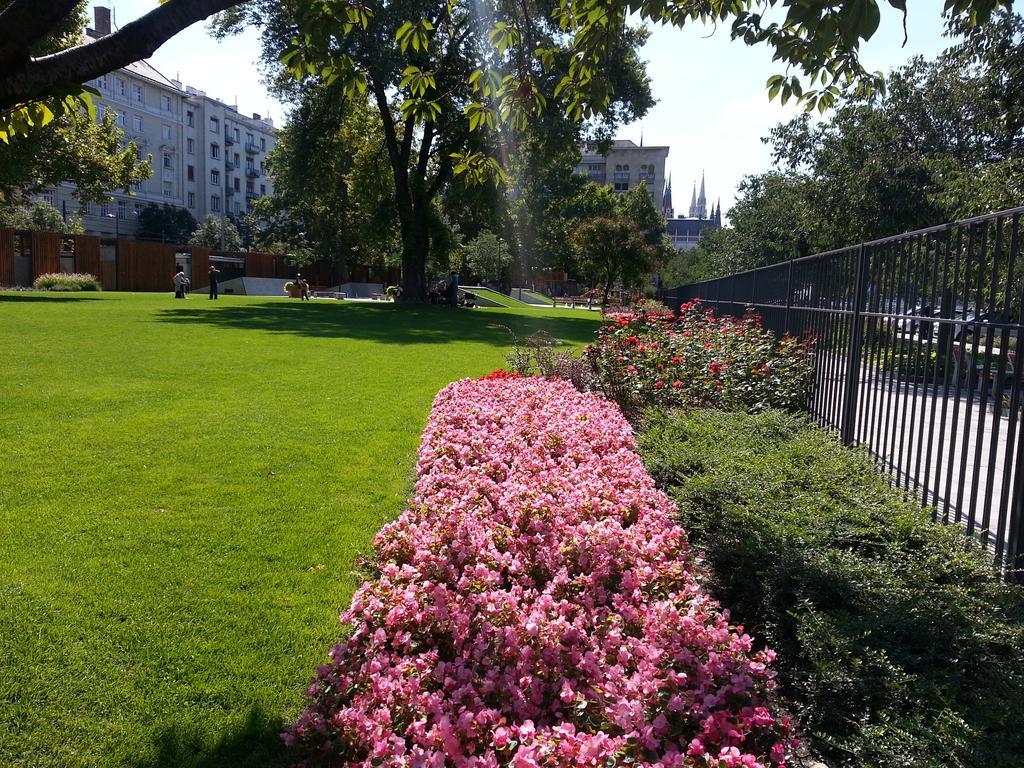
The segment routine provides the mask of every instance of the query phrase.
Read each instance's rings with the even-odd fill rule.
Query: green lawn
[[[300,710],[308,678],[341,632],[337,619],[358,581],[353,562],[382,523],[398,514],[411,487],[415,448],[435,392],[455,378],[479,375],[502,365],[509,346],[508,325],[521,337],[540,328],[575,345],[588,341],[599,318],[592,313],[538,308],[478,310],[231,297],[212,302],[197,294],[185,303],[164,295],[84,295],[0,294],[0,692],[0,766],[280,766],[279,729]]]

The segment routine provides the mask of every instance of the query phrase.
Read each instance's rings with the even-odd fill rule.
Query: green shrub
[[[709,410],[647,415],[639,444],[651,472],[678,504],[694,544],[706,553],[711,590],[732,612],[732,619],[777,651],[781,693],[798,716],[811,747],[832,767],[1020,767],[1024,760],[1024,589],[1003,584],[994,575],[987,557],[955,528],[933,524],[925,512],[890,488],[865,453],[846,448],[802,417],[774,411],[753,415]]]
[[[33,287],[38,290],[61,291],[101,291],[102,287],[98,278],[94,275],[83,273],[47,273],[41,275],[34,280]]]

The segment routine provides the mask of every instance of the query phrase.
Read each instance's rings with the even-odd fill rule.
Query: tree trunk
[[[426,301],[427,295],[426,266],[430,246],[429,223],[429,203],[425,203],[418,205],[412,205],[406,215],[402,217],[401,233],[403,250],[402,255],[402,303],[422,303]]]

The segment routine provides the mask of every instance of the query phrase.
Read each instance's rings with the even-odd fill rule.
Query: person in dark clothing
[[[452,307],[457,307],[459,302],[459,274],[453,271],[450,276],[449,291],[449,300]]]
[[[209,272],[209,298],[212,300],[219,298],[218,284],[218,280],[220,272],[215,265],[210,265]]]

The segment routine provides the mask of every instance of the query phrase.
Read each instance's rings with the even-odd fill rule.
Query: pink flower
[[[635,451],[632,430],[616,406],[560,380],[494,377],[453,383],[438,394],[420,444],[415,492],[406,512],[379,532],[374,544],[376,577],[360,586],[343,618],[351,630],[316,674],[309,705],[284,737],[298,766],[345,765],[354,768],[540,768],[598,768],[610,759],[630,758],[637,768],[680,768],[687,763],[781,767],[791,738],[789,722],[772,714],[767,697],[773,685],[769,651],[752,652],[753,639],[733,628],[692,571],[693,558],[671,502],[655,486]]]

